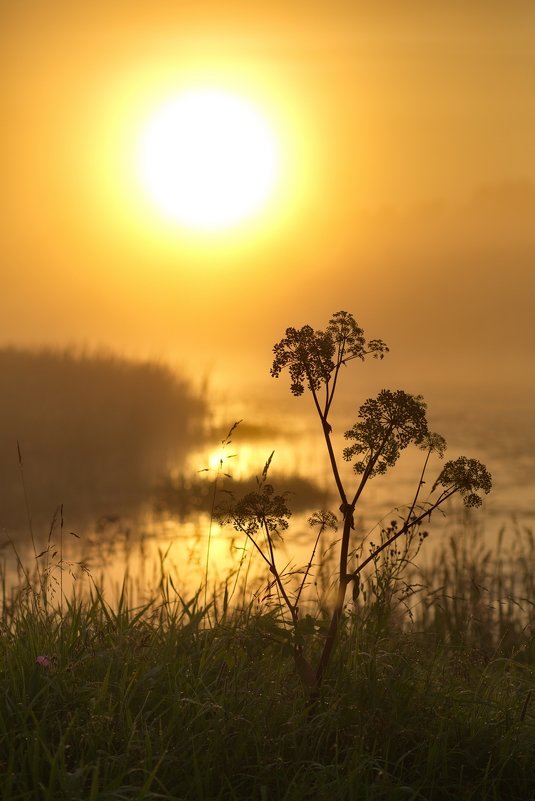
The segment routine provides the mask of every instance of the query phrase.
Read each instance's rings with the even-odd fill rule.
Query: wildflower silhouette
[[[377,397],[366,400],[359,408],[357,421],[344,435],[349,444],[342,451],[343,460],[352,463],[355,483],[343,482],[332,441],[332,428],[329,417],[341,370],[352,360],[382,359],[389,349],[381,339],[367,340],[351,313],[339,310],[331,319],[325,330],[314,330],[310,325],[287,329],[285,337],[275,344],[271,375],[277,379],[286,368],[289,372],[291,393],[298,398],[308,389],[320,421],[333,478],[339,498],[342,528],[338,554],[338,569],[336,597],[327,627],[321,634],[322,640],[316,665],[305,655],[302,636],[303,622],[299,613],[299,600],[311,568],[320,537],[327,528],[336,529],[338,521],[332,512],[318,512],[309,521],[318,531],[312,554],[295,594],[290,593],[285,585],[285,576],[276,565],[274,539],[287,529],[290,515],[285,495],[276,495],[272,486],[266,481],[273,453],[266,464],[256,491],[229,505],[223,515],[223,520],[245,534],[267,564],[283,606],[288,610],[294,635],[292,644],[296,667],[305,686],[316,697],[333,653],[349,585],[353,584],[353,600],[358,596],[362,571],[400,538],[419,528],[437,508],[458,493],[467,507],[479,507],[482,502],[481,493],[489,494],[492,484],[491,474],[478,460],[461,457],[444,465],[425,502],[420,498],[429,461],[433,454],[442,459],[446,449],[446,441],[441,435],[429,430],[426,415],[426,405],[421,395],[412,395],[401,390],[381,390]],[[411,444],[426,452],[413,498],[401,523],[389,526],[381,544],[372,547],[371,553],[360,561],[355,569],[349,571],[349,557],[355,514],[359,501],[369,481],[393,468],[402,453]],[[257,535],[260,530],[264,536],[261,542]],[[420,542],[428,535],[420,532]]]

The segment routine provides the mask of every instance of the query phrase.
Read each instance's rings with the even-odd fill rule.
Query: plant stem
[[[347,568],[347,560],[350,534],[353,523],[352,512],[350,506],[345,514],[340,556],[340,571],[336,603],[333,611],[328,631],[326,635],[322,651],[316,672],[316,692],[320,687],[335,644],[340,620],[343,610],[348,583]]]
[[[409,530],[420,523],[444,502],[457,492],[457,488],[453,488],[448,493],[443,493],[431,507],[411,521],[407,520],[399,531],[397,531],[387,540],[379,546],[359,565],[357,569],[350,574],[349,580],[351,580],[361,573],[364,568],[402,535],[408,533]]]

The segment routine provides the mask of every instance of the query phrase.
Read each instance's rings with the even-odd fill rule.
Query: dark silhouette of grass
[[[105,353],[86,353],[67,350],[3,348],[0,352],[0,372],[2,391],[0,398],[0,481],[2,500],[0,526],[27,526],[20,471],[22,467],[33,517],[38,521],[49,521],[58,505],[62,504],[69,519],[119,512],[147,498],[155,481],[164,474],[169,466],[180,462],[194,442],[198,443],[207,406],[206,400],[196,395],[188,383],[164,365],[149,361],[133,361]],[[17,443],[20,448],[20,464]]]
[[[411,616],[401,612],[403,595],[384,571],[386,563],[376,565],[368,589],[372,595],[364,613],[347,608],[329,675],[322,687],[322,703],[307,708],[307,692],[291,667],[293,659],[289,636],[269,606],[256,600],[241,607],[227,604],[233,577],[204,604],[202,589],[186,597],[163,565],[152,599],[141,605],[132,604],[128,578],[111,604],[96,585],[87,601],[71,597],[45,604],[41,582],[22,588],[4,605],[0,617],[0,770],[3,801],[38,798],[44,801],[193,799],[219,801],[342,799],[437,801],[526,801],[535,797],[533,751],[535,747],[533,570],[535,539],[529,530],[512,530],[493,554],[482,553],[479,537],[467,525],[456,531],[426,576],[429,583]],[[325,612],[299,632],[306,641],[314,641],[316,628],[329,625]]]

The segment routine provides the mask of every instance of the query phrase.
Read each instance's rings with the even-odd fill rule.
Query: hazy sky
[[[338,308],[352,311],[370,336],[382,336],[393,348],[391,369],[399,374],[418,366],[428,382],[444,375],[452,383],[481,381],[523,389],[533,385],[535,269],[535,2],[525,1],[363,2],[144,2],[5,0],[1,12],[2,142],[0,343],[42,343],[108,346],[122,353],[166,357],[200,377],[208,371],[223,383],[228,375],[260,382],[269,371],[271,347],[288,325],[323,325]],[[264,215],[223,234],[198,235],[163,219],[141,188],[132,156],[143,126],[161,103],[187,85],[220,85],[254,100],[277,127],[288,158],[280,192]]]

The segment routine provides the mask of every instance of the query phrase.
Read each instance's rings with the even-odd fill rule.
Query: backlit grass
[[[482,560],[477,537],[466,529],[455,559],[445,537],[447,552],[423,572],[405,573],[413,594],[400,593],[380,580],[385,563],[368,575],[366,609],[356,616],[352,603],[346,606],[339,642],[317,703],[312,706],[294,669],[292,653],[276,603],[255,600],[242,607],[228,605],[228,583],[204,606],[204,589],[191,598],[182,597],[171,576],[163,573],[151,601],[135,608],[129,601],[129,584],[112,603],[94,586],[89,597],[44,601],[40,582],[5,601],[1,622],[0,768],[4,799],[322,799],[530,799],[535,793],[532,757],[535,744],[535,660],[532,607],[528,597],[535,554],[531,532],[520,529],[508,531],[508,541],[515,544]],[[309,651],[327,616],[319,603],[308,631],[303,630]],[[452,542],[457,542],[460,532],[452,531]]]

